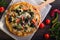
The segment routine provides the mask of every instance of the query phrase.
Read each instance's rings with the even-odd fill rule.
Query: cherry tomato
[[[47,39],[51,38],[50,37],[50,35],[48,33],[43,36]]]
[[[46,21],[46,24],[50,24],[50,19],[46,19],[45,23]]]
[[[1,13],[4,12],[5,8],[4,10],[4,7],[0,7],[0,11]]]
[[[16,23],[19,23],[20,21],[20,19],[18,17],[16,20]]]
[[[39,28],[43,29],[45,26],[44,22],[43,24],[42,22],[39,26]]]

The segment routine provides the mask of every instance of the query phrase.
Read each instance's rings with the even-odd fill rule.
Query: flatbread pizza
[[[32,5],[26,2],[20,2],[16,3],[10,6],[6,13],[5,20],[6,25],[9,31],[14,34],[21,37],[27,36],[31,34],[36,31],[39,26],[40,22],[41,22],[41,18],[40,13],[38,9]]]

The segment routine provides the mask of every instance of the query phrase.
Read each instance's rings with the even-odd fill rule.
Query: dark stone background
[[[44,39],[43,34],[48,33],[49,33],[49,30],[48,30],[50,27],[50,25],[46,25],[44,29],[38,29],[38,30],[32,38],[32,40],[45,40],[47,39]],[[0,40],[15,40],[9,36],[2,31],[0,29]],[[53,3],[51,3],[52,7],[50,11],[53,9],[58,8],[56,9],[60,9],[60,0],[57,0]],[[50,19],[51,19],[50,14],[50,12],[49,12],[47,17],[45,19],[49,18]],[[55,40],[55,38],[51,38],[48,40]],[[58,19],[60,22],[60,18]],[[58,16],[60,17],[60,15]],[[9,0],[7,0],[7,1],[8,1]]]

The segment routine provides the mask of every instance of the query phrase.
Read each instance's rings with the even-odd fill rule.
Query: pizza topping
[[[33,16],[34,16],[34,13],[33,12],[29,12],[30,15]]]
[[[8,20],[9,22],[13,22],[12,21],[11,15]]]
[[[16,20],[16,23],[19,23],[20,21],[20,19],[18,17]]]
[[[20,23],[22,26],[25,25],[24,21],[21,21]]]
[[[13,28],[18,30],[22,30],[24,29],[20,26],[22,25],[16,25],[18,26],[14,26]]]
[[[13,11],[17,13],[18,13],[19,16],[19,12],[21,12],[21,10],[16,10],[18,9],[14,10]]]
[[[22,11],[27,12],[29,10],[24,10]]]
[[[28,10],[28,8],[24,6],[22,9],[24,10]]]
[[[37,24],[37,20],[36,22],[37,18],[36,19],[32,19],[34,18],[34,11],[31,11],[33,10],[26,8],[28,7],[22,7],[22,4],[21,6],[17,6],[15,9],[11,10],[11,12],[9,16],[10,16],[8,21],[12,24],[13,28],[18,30],[19,31],[24,29],[24,32],[31,31],[31,28],[36,28]]]
[[[26,17],[28,18],[25,18],[25,23],[26,23],[30,22],[31,18],[30,17]]]
[[[11,15],[14,17],[17,15],[13,14]]]
[[[36,21],[35,18],[34,20],[33,18],[32,21],[35,25]]]
[[[35,25],[33,23],[29,26],[33,28],[34,28]]]
[[[20,17],[23,19],[21,20],[24,20],[24,16]]]
[[[27,30],[27,27],[24,27],[25,30]]]

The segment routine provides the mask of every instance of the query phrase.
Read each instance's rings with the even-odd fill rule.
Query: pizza
[[[22,37],[30,35],[38,29],[36,28],[38,28],[41,21],[41,18],[39,13],[40,13],[38,9],[34,6],[26,2],[17,2],[19,3],[15,3],[10,6],[7,11],[5,15],[5,21],[7,28],[11,33],[16,35]]]

